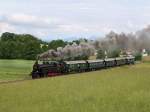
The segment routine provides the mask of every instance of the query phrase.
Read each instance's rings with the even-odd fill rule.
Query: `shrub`
[[[109,51],[108,54],[108,58],[115,58],[120,56],[120,50],[116,49],[117,50]]]
[[[141,61],[142,59],[142,54],[140,53],[136,53],[135,56],[135,61]]]

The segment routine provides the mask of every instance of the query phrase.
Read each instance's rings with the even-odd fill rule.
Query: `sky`
[[[146,0],[0,0],[0,35],[4,32],[24,33],[31,34],[43,40],[47,40],[47,41],[55,39],[73,40],[79,38],[89,38],[91,39],[99,37],[104,37],[104,35],[108,33],[112,30],[118,33],[123,32],[127,33],[134,32],[143,28],[150,24],[150,1]]]

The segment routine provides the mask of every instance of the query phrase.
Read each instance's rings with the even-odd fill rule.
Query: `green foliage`
[[[40,40],[33,36],[28,34],[19,35],[11,33],[5,32],[7,33],[3,33],[1,37],[0,44],[0,58],[5,59],[33,59],[31,60],[35,59],[37,54],[41,53],[42,49],[40,46]]]
[[[13,33],[5,32],[7,33],[3,33],[1,37],[1,41],[11,41],[15,40],[15,36],[17,36]]]
[[[66,42],[62,41],[64,40],[57,39],[59,40],[52,40],[49,44],[48,48],[51,49],[57,50],[58,47],[66,47],[64,46],[68,43]]]
[[[70,45],[74,43],[76,43],[78,45],[82,42],[87,42],[89,41],[85,38],[79,38],[81,39],[74,40],[71,42],[69,42]]]
[[[107,55],[109,59],[110,58],[115,58],[120,56],[120,50],[116,49],[115,50],[109,51]]]
[[[104,59],[105,57],[105,51],[101,49],[100,48],[97,52],[97,57],[95,58],[100,59]]]
[[[140,53],[136,53],[135,56],[135,60],[137,61],[141,61],[142,59],[142,54]]]
[[[57,40],[51,40],[53,41],[49,42],[50,43],[44,42],[33,36],[28,34],[17,34],[6,32],[5,34],[4,32],[0,38],[0,59],[23,59],[32,60],[36,59],[37,55],[46,51],[50,49],[58,50],[56,49],[59,47],[64,47],[69,43],[59,39]],[[80,57],[75,57],[75,59],[87,59],[87,56],[78,56]],[[76,42],[78,45],[80,42],[80,40],[75,40],[72,42]],[[69,61],[70,60],[73,60],[74,57],[70,57]],[[87,41],[85,38],[84,41]]]
[[[13,83],[3,84],[0,85],[0,110],[3,112],[44,112],[149,112],[150,110],[150,86],[149,88],[150,82],[150,77],[149,72],[150,64],[144,63],[146,64],[139,64],[132,66],[119,67],[112,69],[103,70],[92,72],[82,73],[60,77],[47,78],[43,79],[26,81]]]
[[[78,46],[80,44],[80,40],[73,40],[70,44],[76,43]]]
[[[42,53],[50,49],[48,49],[48,44],[42,44],[41,49],[42,47]]]

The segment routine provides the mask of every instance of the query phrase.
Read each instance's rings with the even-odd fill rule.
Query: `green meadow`
[[[0,83],[1,81],[16,80],[21,79],[30,78],[29,74],[31,73],[32,69],[32,68],[34,61],[22,60],[0,60]]]
[[[97,71],[63,76],[48,78],[34,80],[30,80],[19,82],[3,84],[0,84],[0,111],[3,112],[149,112],[150,110],[150,63],[144,62],[146,63],[141,63],[134,65],[114,68]],[[15,77],[19,78],[29,76],[25,74],[29,74],[31,68],[26,65],[32,65],[33,62],[24,61],[19,61],[17,67],[11,68],[4,68],[6,67],[0,68],[4,71],[0,73],[5,73],[1,78],[4,76],[6,80],[7,72],[6,74],[4,69],[10,70],[10,74],[8,76],[16,73]],[[24,63],[25,62],[24,69],[18,70],[19,64],[21,69],[22,68],[20,63]],[[8,63],[7,66],[11,66]],[[11,74],[11,70],[13,71],[15,69]],[[21,75],[18,74],[21,73]]]

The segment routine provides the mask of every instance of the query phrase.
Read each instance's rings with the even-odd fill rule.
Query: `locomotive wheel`
[[[39,78],[39,74],[35,73],[32,74],[32,79],[34,79]]]

